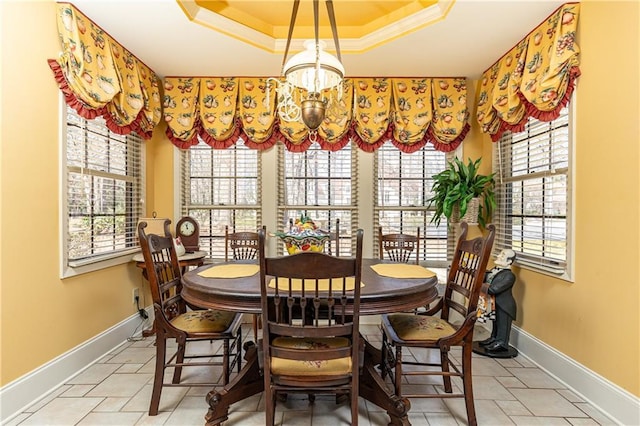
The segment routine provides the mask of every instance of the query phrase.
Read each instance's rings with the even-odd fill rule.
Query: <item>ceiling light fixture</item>
[[[310,133],[310,138],[314,139],[318,128],[324,119],[327,105],[331,101],[337,101],[341,99],[343,86],[344,70],[342,63],[332,0],[325,0],[328,16],[336,49],[337,57],[324,51],[325,43],[319,39],[319,27],[318,6],[319,0],[313,0],[314,25],[315,39],[304,42],[305,50],[293,56],[287,61],[288,54],[300,0],[294,0],[290,24],[281,73],[284,80],[270,79],[277,82],[278,105],[278,114],[281,120],[289,122],[302,120]],[[302,94],[298,96],[299,89],[303,89]],[[299,98],[299,106],[295,101]]]

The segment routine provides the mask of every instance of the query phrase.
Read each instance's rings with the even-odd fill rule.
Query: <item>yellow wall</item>
[[[59,90],[45,59],[57,57],[59,51],[54,2],[2,2],[2,76],[1,157],[1,271],[0,328],[2,341],[1,350],[1,384],[5,385],[115,325],[136,312],[131,300],[132,288],[141,285],[141,273],[131,263],[63,280],[59,278],[59,105]]]
[[[578,42],[582,50],[582,72],[577,91],[575,254],[575,284],[518,269],[518,283],[515,288],[519,306],[517,326],[611,381],[639,397],[640,321],[639,221],[639,87],[638,2],[609,2],[583,1]],[[65,280],[59,280],[58,216],[59,202],[58,173],[59,92],[45,59],[55,57],[59,50],[52,2],[2,2],[2,100],[0,192],[1,273],[1,386],[9,383],[134,314],[130,289],[141,285],[140,271],[129,264]],[[164,126],[159,126],[147,147],[148,193],[147,209],[172,218],[174,206],[173,148],[163,135]],[[488,171],[491,148],[489,139],[479,135],[475,122],[465,146],[464,157],[484,156],[483,171]]]
[[[516,271],[518,280],[514,290],[518,303],[518,326],[542,341],[635,395],[640,397],[640,278],[639,269],[640,249],[639,126],[639,75],[640,51],[638,30],[639,2],[611,2],[587,1],[582,3],[577,41],[581,49],[581,72],[575,99],[577,131],[575,137],[575,207],[574,228],[575,282],[571,283],[522,269]],[[485,145],[491,145],[490,139],[485,137]]]

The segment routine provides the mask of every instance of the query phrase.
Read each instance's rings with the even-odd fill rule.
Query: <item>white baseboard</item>
[[[50,361],[27,374],[0,388],[0,425],[5,423],[35,403],[104,356],[122,344],[135,333],[139,334],[141,330],[141,320],[137,313],[115,325],[89,340]],[[146,309],[149,314],[153,314],[152,309]]]
[[[0,389],[0,423],[5,423],[41,399],[126,341],[140,327],[140,317],[135,314],[93,338]],[[592,404],[619,425],[640,425],[640,399],[583,366],[531,335],[513,325],[510,343],[523,355],[539,366],[584,399]],[[361,322],[368,324],[379,323],[379,316]],[[151,318],[152,312],[148,309]]]
[[[510,342],[523,355],[560,381],[568,386],[571,390],[596,407],[615,422],[621,425],[640,425],[640,399],[594,372],[590,370],[516,326],[513,325]]]

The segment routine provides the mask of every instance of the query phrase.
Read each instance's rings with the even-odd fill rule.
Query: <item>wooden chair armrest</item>
[[[433,316],[437,313],[441,311],[443,306],[443,300],[441,297],[436,304],[432,307],[427,308],[425,311],[420,312],[416,312],[416,314],[421,315]]]
[[[447,346],[456,345],[466,337],[469,333],[473,333],[473,329],[477,318],[477,309],[468,314],[462,324],[455,333],[447,337],[441,339],[437,342],[441,346]]]

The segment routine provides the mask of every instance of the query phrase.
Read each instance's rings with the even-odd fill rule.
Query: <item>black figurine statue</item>
[[[509,345],[509,341],[512,321],[516,319],[517,307],[515,300],[512,294],[512,288],[515,283],[515,274],[512,272],[511,267],[517,254],[512,250],[506,249],[501,251],[495,260],[495,267],[485,273],[485,282],[489,284],[488,291],[488,295],[494,297],[495,301],[493,309],[495,310],[495,317],[492,330],[491,337],[482,341],[474,342],[474,352],[491,357],[502,358],[509,358],[517,356],[517,349]]]

